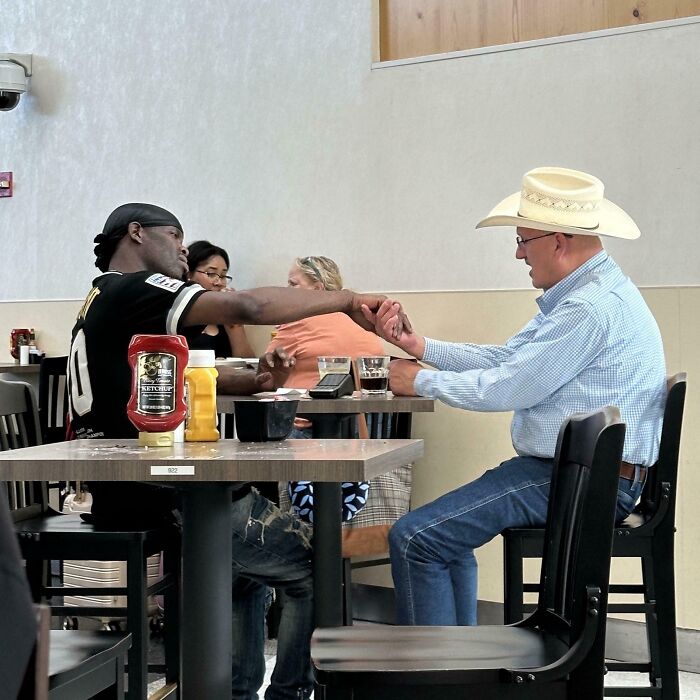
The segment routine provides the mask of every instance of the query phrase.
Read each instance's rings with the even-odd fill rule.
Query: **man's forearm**
[[[352,308],[353,293],[349,290],[329,291],[308,290],[273,287],[267,287],[239,292],[243,301],[241,305],[250,318],[243,321],[258,324],[286,323],[310,316],[338,312],[349,312]]]
[[[227,325],[238,324],[267,325],[290,322],[310,316],[338,312],[352,312],[355,295],[351,290],[327,291],[308,290],[276,287],[266,287],[223,294],[208,292],[197,298],[184,319],[185,325],[216,323]]]

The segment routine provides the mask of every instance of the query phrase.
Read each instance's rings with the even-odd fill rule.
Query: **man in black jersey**
[[[138,435],[125,414],[132,380],[126,352],[133,334],[179,334],[184,327],[212,324],[278,324],[324,313],[345,312],[364,328],[375,330],[365,316],[377,310],[386,297],[379,295],[360,295],[347,290],[332,292],[273,287],[219,294],[184,280],[188,269],[181,223],[168,211],[151,204],[132,203],[120,206],[108,217],[102,233],[95,238],[96,265],[103,273],[95,279],[73,329],[68,375],[71,425],[78,438],[130,438]],[[267,584],[283,589],[287,602],[282,613],[290,619],[280,625],[277,661],[266,700],[309,697],[312,687],[308,646],[312,630],[311,534],[306,524],[285,513],[244,483],[233,493],[232,518],[235,547],[234,618],[233,698],[255,698],[264,676],[262,621]],[[91,482],[94,520],[105,525],[152,524],[170,516],[174,508],[173,490],[142,484]],[[218,390],[233,393],[251,393],[271,385],[288,360],[284,353],[261,364],[258,374],[232,374],[223,378]],[[250,544],[250,523],[264,523],[264,537]]]

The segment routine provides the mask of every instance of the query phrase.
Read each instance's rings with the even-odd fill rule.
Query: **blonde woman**
[[[297,360],[285,383],[287,387],[310,389],[319,382],[317,356],[347,356],[380,355],[384,354],[382,342],[376,335],[359,327],[341,313],[333,313],[308,318],[279,326],[275,337],[267,348],[268,352],[277,347],[282,347]],[[295,259],[288,274],[288,286],[315,290],[339,290],[344,287],[338,265],[330,258],[323,256],[309,256]]]

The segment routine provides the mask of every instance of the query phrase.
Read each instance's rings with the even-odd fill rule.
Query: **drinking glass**
[[[357,359],[359,377],[360,381],[361,393],[368,395],[385,394],[387,390],[388,386],[389,364],[390,360],[390,356],[365,356]]]
[[[333,356],[321,356],[317,358],[319,377],[321,380],[327,374],[346,374],[350,373],[351,365],[351,357]]]

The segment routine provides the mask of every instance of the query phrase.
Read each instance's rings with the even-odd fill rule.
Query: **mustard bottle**
[[[217,426],[216,393],[216,378],[219,374],[215,368],[215,355],[213,350],[190,350],[188,365],[185,371],[185,379],[187,403],[187,415],[185,425],[185,441],[216,441],[220,438]]]

